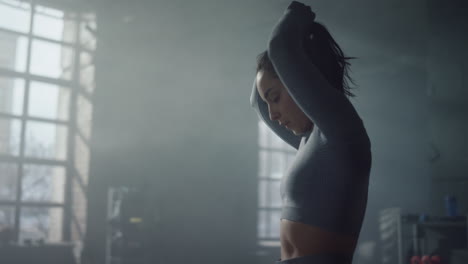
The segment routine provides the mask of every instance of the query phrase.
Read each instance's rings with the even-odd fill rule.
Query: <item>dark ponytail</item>
[[[342,50],[333,38],[330,33],[324,25],[318,22],[314,22],[310,31],[313,35],[313,39],[307,38],[305,49],[307,54],[331,85],[350,97],[356,97],[350,90],[349,82],[355,84],[349,74],[350,62],[348,61],[356,57],[346,57]]]

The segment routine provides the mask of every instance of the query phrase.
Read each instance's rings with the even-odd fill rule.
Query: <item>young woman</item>
[[[281,242],[281,259],[276,263],[325,264],[347,264],[351,263],[363,220],[367,203],[369,177],[371,168],[371,144],[363,123],[347,96],[354,96],[347,85],[349,58],[344,56],[342,51],[324,26],[314,21],[315,15],[308,6],[293,0],[274,28],[268,43],[268,50],[259,55],[257,62],[257,73],[251,96],[251,104],[257,111],[262,120],[282,139],[298,150],[295,158],[283,177],[281,184],[282,210],[280,230]]]

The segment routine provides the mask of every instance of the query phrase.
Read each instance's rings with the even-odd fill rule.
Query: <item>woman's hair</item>
[[[356,57],[345,57],[343,52],[324,25],[317,22],[314,22],[310,32],[314,37],[311,39],[307,39],[305,43],[306,51],[307,55],[324,76],[331,85],[349,97],[356,97],[351,91],[348,81],[355,84],[351,77],[349,75],[349,68],[350,64],[348,61]],[[257,72],[264,70],[270,72],[276,77],[278,77],[266,50],[257,56]]]

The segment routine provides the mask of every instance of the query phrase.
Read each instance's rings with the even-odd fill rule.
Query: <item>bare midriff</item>
[[[355,237],[331,232],[315,226],[305,224],[284,219],[282,219],[280,228],[281,246],[281,260],[322,253],[338,253],[347,256],[352,256],[357,244],[357,238]]]

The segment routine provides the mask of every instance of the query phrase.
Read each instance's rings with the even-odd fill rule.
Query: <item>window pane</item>
[[[258,182],[258,191],[259,207],[264,207],[268,206],[268,181],[262,180]]]
[[[35,16],[34,14],[33,34],[39,36],[56,40],[61,41],[63,38],[64,21],[63,20],[64,12],[59,10],[37,6]]]
[[[95,80],[94,76],[95,72],[95,68],[93,60],[93,56],[91,53],[87,52],[81,52],[80,57],[80,66],[79,81],[80,85],[88,94],[92,94],[94,92],[95,86]]]
[[[0,50],[2,51],[0,54],[0,67],[20,72],[24,72],[26,70],[27,50],[28,41],[26,37],[18,35],[13,33],[5,32],[0,32]]]
[[[92,94],[95,90],[96,85],[95,82],[95,66],[93,65],[89,65],[80,69],[80,73],[79,80],[80,85],[88,94]]]
[[[37,4],[35,8],[36,14],[39,14],[62,19],[64,16],[64,12],[61,10],[56,9],[44,6],[38,5]]]
[[[267,228],[267,211],[263,210],[259,210],[258,215],[258,229],[257,227],[258,233],[258,237],[261,238],[266,238],[268,229]]]
[[[270,181],[269,188],[270,193],[269,198],[268,206],[271,207],[281,207],[282,204],[280,192],[280,181]]]
[[[8,228],[6,227],[14,228],[15,222],[14,224],[15,215],[15,211],[14,207],[10,207],[2,206],[0,208],[0,227],[3,228]]]
[[[64,125],[59,125],[33,121],[29,121],[26,125],[26,136],[25,155],[27,156],[39,158],[54,159],[64,160],[66,156],[67,142],[67,129]]]
[[[33,40],[32,46],[31,67],[31,73],[48,77],[54,78],[71,79],[71,74],[65,74],[65,71],[71,72],[70,69],[72,69],[73,64],[72,60],[73,56],[73,52],[71,48],[63,46],[58,44],[40,40]]]
[[[25,83],[23,79],[12,78],[0,77],[0,112],[18,115],[21,115],[23,111],[24,89]]]
[[[269,131],[270,135],[269,147],[278,149],[282,149],[283,147],[284,141],[271,131]]]
[[[271,167],[270,173],[271,171],[270,177],[276,179],[281,179],[285,171],[286,167],[285,160],[286,162],[286,154],[283,152],[276,151],[272,151],[271,154],[271,162],[269,165],[270,169]]]
[[[294,153],[289,153],[287,154],[286,155],[286,168],[289,168],[291,166],[293,161],[294,161],[296,154]]]
[[[85,231],[86,231],[86,217],[87,199],[85,186],[83,186],[77,178],[78,177],[73,177],[72,193],[73,197],[72,212],[73,215],[72,220],[72,236],[76,238],[82,239]]]
[[[64,199],[65,179],[65,167],[57,167],[42,165],[25,165],[23,170],[22,193],[22,201],[49,202],[63,203]]]
[[[259,152],[259,176],[262,177],[268,177],[268,166],[269,156],[270,156],[268,151],[262,150],[260,151]]]
[[[21,121],[17,119],[4,118],[0,118],[0,154],[19,155],[20,146],[21,128]]]
[[[91,136],[93,106],[90,101],[81,95],[78,96],[77,105],[77,126],[79,130],[85,139],[85,140],[89,141]]]
[[[271,238],[280,238],[280,224],[281,212],[280,210],[276,210],[274,211],[270,211],[269,213],[270,223],[268,235]]]
[[[80,136],[76,135],[75,136],[75,167],[79,174],[78,176],[81,178],[83,183],[87,185],[87,180],[89,169],[90,153],[90,149],[88,145],[84,142]]]
[[[43,239],[47,242],[60,242],[62,239],[62,232],[63,209],[59,208],[34,208],[24,207],[21,209],[20,224],[20,228],[19,241],[23,243],[28,239],[35,241],[39,239]]]
[[[96,32],[97,28],[96,20],[94,14],[88,14],[83,17],[84,21],[80,24],[80,42],[83,47],[87,49],[93,50],[96,49],[96,38],[93,32]]]
[[[0,200],[16,200],[17,179],[18,173],[18,168],[17,164],[5,163],[0,163]]]
[[[88,66],[93,65],[93,57],[91,53],[89,52],[81,52],[80,55],[80,67],[83,68],[84,68]]]
[[[66,15],[64,21],[64,29],[63,34],[62,41],[70,43],[75,43],[77,38],[76,34],[77,30],[77,24],[75,20],[76,18],[75,14],[70,13],[66,13]]]
[[[29,32],[30,16],[30,5],[23,1],[5,0],[0,1],[0,27],[3,28],[25,33]]]
[[[258,135],[259,145],[261,148],[265,148],[269,147],[268,142],[269,133],[269,129],[266,124],[262,121],[260,120],[258,124],[259,130],[258,129],[259,134]]]
[[[57,85],[39,82],[31,82],[31,84],[28,111],[31,116],[54,119],[64,120],[68,120],[69,116],[69,111],[70,89],[57,86]]]
[[[297,152],[297,150],[288,144],[289,143],[283,142],[283,148],[285,151],[292,152]]]

